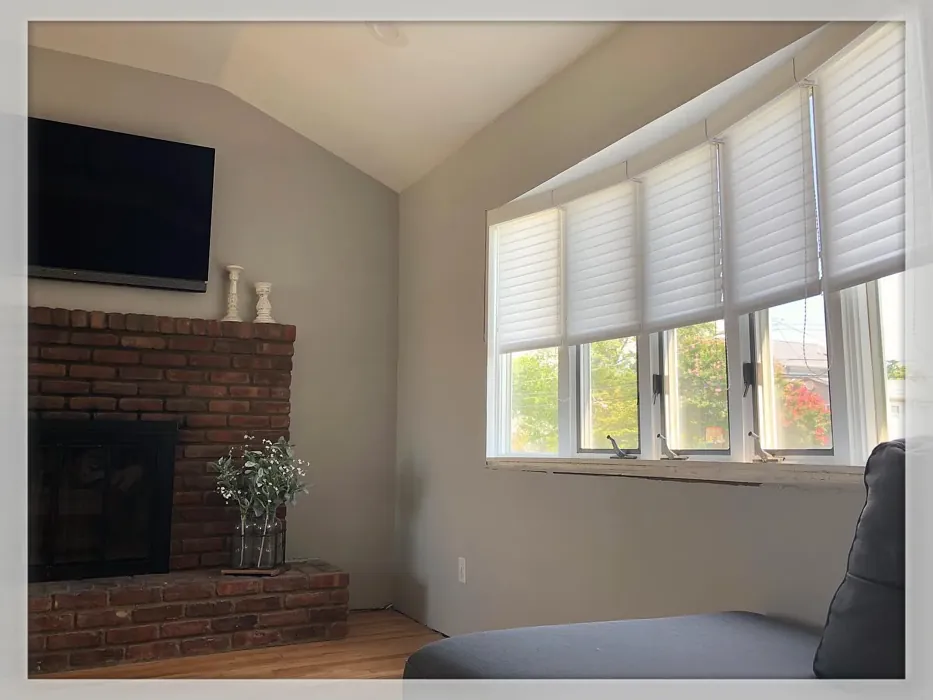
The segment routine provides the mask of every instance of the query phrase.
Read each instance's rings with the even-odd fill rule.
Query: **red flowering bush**
[[[831,419],[829,406],[817,392],[809,388],[801,380],[789,380],[779,377],[778,381],[782,388],[782,401],[781,422],[783,430],[782,448],[801,448],[824,447],[829,445],[831,432]]]

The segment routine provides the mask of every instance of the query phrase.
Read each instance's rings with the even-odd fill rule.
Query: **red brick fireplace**
[[[230,534],[233,522],[219,495],[206,463],[225,454],[231,445],[241,443],[245,434],[274,439],[289,435],[290,387],[295,326],[241,323],[42,308],[29,309],[29,411],[39,417],[78,420],[173,421],[179,426],[175,465],[170,568],[177,570],[225,564],[228,550],[225,538]]]
[[[75,421],[170,421],[177,425],[171,510],[169,574],[82,581],[30,584],[30,672],[38,672],[309,639],[336,638],[346,633],[346,576],[321,562],[299,567],[276,582],[251,579],[229,582],[216,571],[228,561],[235,514],[221,499],[207,464],[243,440],[244,433],[273,440],[289,435],[290,385],[296,327],[288,325],[241,323],[34,307],[29,310],[29,417]]]

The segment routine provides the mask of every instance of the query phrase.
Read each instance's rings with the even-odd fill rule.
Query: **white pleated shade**
[[[634,335],[639,331],[641,308],[640,282],[635,210],[635,188],[633,183],[627,182],[569,203],[564,210],[564,224],[567,254],[565,279],[567,298],[567,342],[572,345]]]
[[[904,24],[887,23],[869,32],[854,46],[815,73],[816,90],[817,139],[820,144],[821,228],[825,250],[825,271],[831,288],[840,289],[901,271],[904,267],[906,202],[905,197],[905,45]]]
[[[511,352],[555,346],[560,343],[562,334],[561,299],[561,231],[559,209],[550,209],[543,212],[500,224],[495,227],[496,253],[496,334],[499,352]]]
[[[717,142],[696,147],[632,179],[607,188],[605,178],[597,191],[549,209],[493,226],[493,278],[497,350],[504,353],[569,344],[573,345],[666,330],[723,318],[725,313],[746,314],[808,297],[826,287],[836,290],[893,274],[904,269],[906,210],[905,28],[902,23],[878,24],[809,76],[813,85],[794,87],[717,135]]]
[[[795,88],[725,131],[721,137],[726,253],[728,271],[726,293],[735,312],[746,313],[801,299],[820,291],[813,168],[810,132],[808,94],[805,89]]]
[[[703,145],[649,171],[642,176],[641,199],[645,257],[645,308],[644,329],[651,331],[674,328],[712,320],[722,316],[722,263],[714,153],[710,145]]]

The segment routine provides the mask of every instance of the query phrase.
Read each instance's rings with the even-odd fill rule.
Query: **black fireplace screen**
[[[29,581],[44,581],[168,572],[169,564],[174,452],[177,434],[174,422],[42,420],[30,421],[29,484]]]

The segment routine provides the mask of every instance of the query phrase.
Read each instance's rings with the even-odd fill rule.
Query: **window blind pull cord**
[[[819,261],[821,257],[821,228],[818,208],[819,204],[818,188],[819,176],[815,154],[814,92],[812,81],[805,80],[800,82],[801,87],[805,90],[806,99],[805,104],[806,123],[809,130],[810,153],[811,157],[810,166],[813,178],[813,194],[814,200],[818,264],[818,278],[822,281],[822,266]],[[801,347],[804,365],[809,373],[814,373],[809,364],[809,359],[807,355],[807,339],[809,295],[804,300],[802,342]],[[805,275],[807,270],[806,247],[805,249]],[[806,192],[803,205],[806,206]],[[806,173],[804,173],[804,181],[806,181]],[[829,360],[827,353],[827,368]]]

